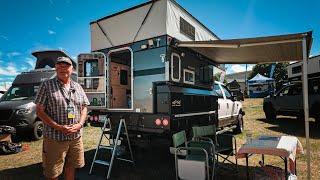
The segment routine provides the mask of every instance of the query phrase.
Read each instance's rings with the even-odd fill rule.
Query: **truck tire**
[[[43,122],[41,121],[36,121],[33,126],[32,133],[32,138],[35,140],[39,140],[43,138],[43,127],[44,129],[43,124]]]
[[[267,120],[270,121],[275,121],[276,119],[276,111],[271,104],[268,104],[263,107],[265,114]]]
[[[240,112],[237,118],[237,127],[234,129],[234,133],[239,134],[243,132],[244,128],[243,116],[242,112]]]

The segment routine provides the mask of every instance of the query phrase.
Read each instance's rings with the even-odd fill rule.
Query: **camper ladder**
[[[89,175],[90,173],[91,175],[94,164],[101,164],[109,167],[108,168],[107,179],[109,179],[111,172],[112,167],[115,156],[118,156],[117,153],[119,146],[118,144],[120,139],[122,144],[125,140],[125,138],[124,137],[121,141],[120,136],[125,136],[127,140],[128,146],[130,153],[131,159],[127,159],[118,157],[116,157],[116,159],[129,162],[134,163],[132,150],[131,148],[128,131],[127,132],[127,127],[125,121],[126,120],[122,118],[121,117],[120,122],[117,130],[116,137],[114,140],[115,129],[112,129],[110,121],[110,118],[107,118],[104,123],[102,128],[101,129],[101,135],[96,149],[92,163],[90,168]],[[111,150],[111,157],[110,161],[98,160],[96,160],[98,152],[100,149],[104,149]],[[101,145],[104,136],[107,140],[109,145]],[[109,129],[107,129],[107,125],[109,125]],[[108,138],[107,134],[108,135],[110,136]]]

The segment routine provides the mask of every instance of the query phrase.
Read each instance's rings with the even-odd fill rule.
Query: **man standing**
[[[43,170],[44,176],[48,179],[58,179],[58,176],[62,173],[64,168],[65,172],[64,176],[66,180],[73,180],[75,175],[75,168],[80,168],[84,166],[84,152],[82,138],[82,128],[85,122],[87,114],[87,106],[89,102],[81,86],[70,78],[73,71],[72,60],[66,57],[58,57],[55,66],[57,75],[56,78],[48,80],[42,83],[39,89],[35,100],[37,111],[37,115],[44,123],[44,133],[42,160],[43,160]]]

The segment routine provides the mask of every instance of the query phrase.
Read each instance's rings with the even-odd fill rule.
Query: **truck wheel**
[[[43,138],[43,122],[41,121],[37,121],[34,123],[32,134],[32,138],[35,140],[39,140]]]
[[[244,129],[244,127],[243,116],[241,112],[240,112],[237,118],[237,126],[234,130],[235,133],[238,134],[242,133]]]
[[[271,104],[270,104],[265,107],[264,108],[265,115],[267,120],[269,121],[273,121],[276,120],[276,112],[274,108],[273,108]]]

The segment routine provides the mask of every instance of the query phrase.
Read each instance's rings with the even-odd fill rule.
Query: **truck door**
[[[274,105],[277,110],[294,111],[299,111],[300,108],[301,110],[302,104],[302,87],[298,85],[292,85],[284,88],[276,95]]]
[[[222,119],[226,118],[227,116],[227,107],[225,99],[221,88],[219,84],[215,84],[214,87],[214,89],[216,93],[218,96],[218,116],[219,120]]]
[[[78,82],[82,87],[88,98],[90,102],[90,104],[89,108],[93,109],[97,109],[106,108],[106,69],[105,71],[106,63],[106,58],[104,54],[102,53],[96,52],[98,53],[94,53],[80,54],[78,57]]]
[[[233,117],[235,113],[234,110],[235,112],[235,103],[232,99],[232,95],[231,94],[227,88],[225,86],[221,85],[222,90],[224,94],[226,100],[226,104],[227,108],[226,113],[227,118],[233,119]]]

